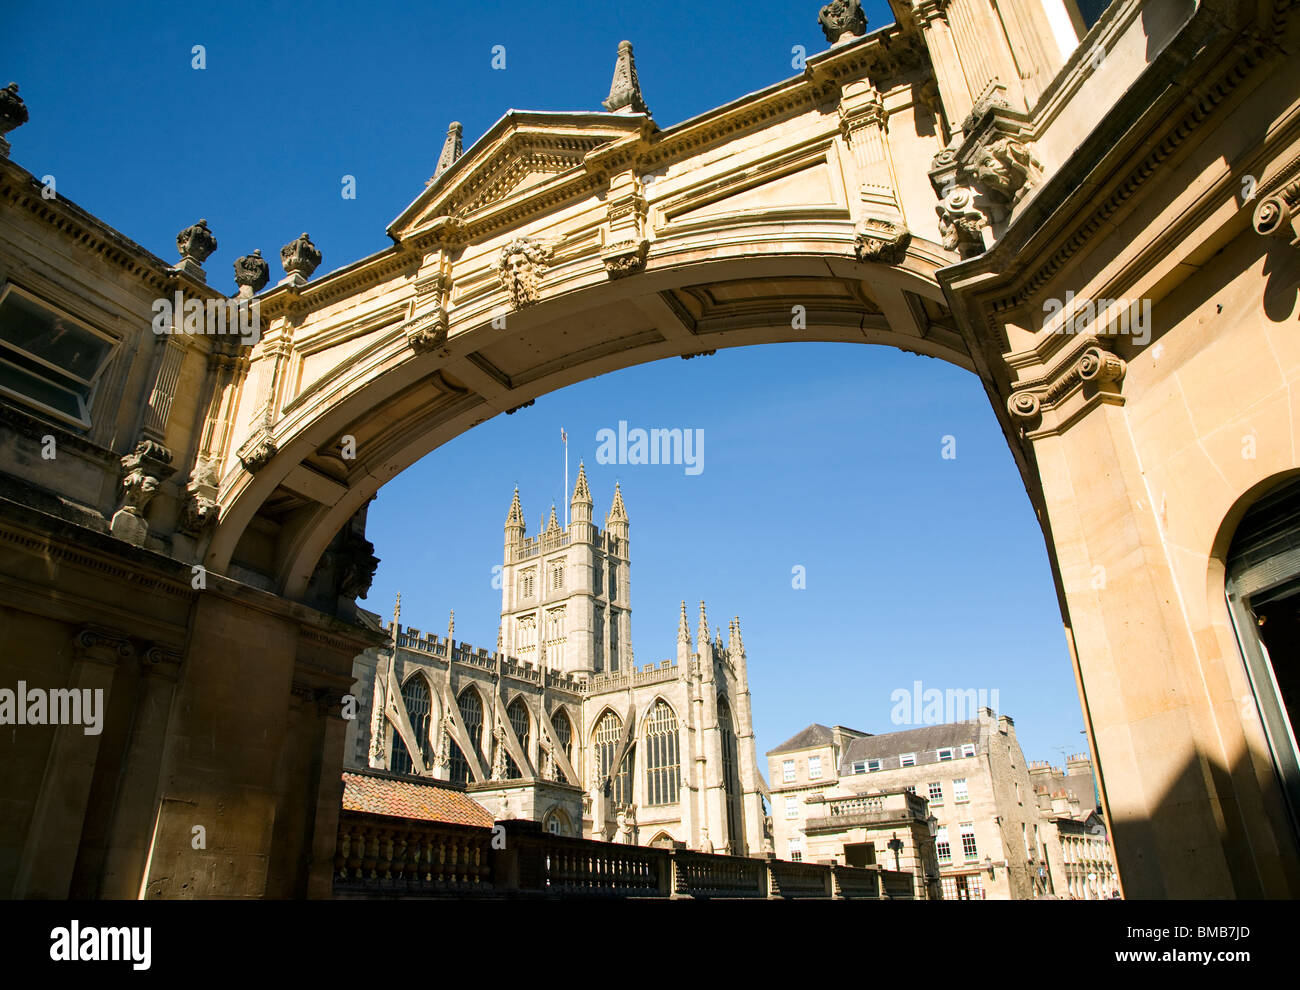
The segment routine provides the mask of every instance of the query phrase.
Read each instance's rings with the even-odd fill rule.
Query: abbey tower
[[[593,502],[585,469],[580,467],[570,503],[570,523],[561,528],[554,509],[536,536],[528,537],[519,490],[515,489],[505,524],[501,614],[497,650],[490,652],[456,640],[450,623],[446,639],[392,622],[392,647],[368,652],[357,660],[358,696],[365,704],[348,735],[348,764],[456,783],[500,819],[532,818],[554,833],[629,843],[755,855],[771,847],[752,723],[746,654],[738,616],[728,621],[728,634],[711,626],[702,601],[694,637],[682,601],[672,657],[637,666],[631,639],[629,519],[617,484],[603,531],[592,524]]]
[[[548,524],[534,537],[527,537],[525,520],[517,487],[505,525],[501,620],[502,646],[510,655],[553,671],[600,673],[622,671],[631,642],[631,623],[628,519],[620,490],[617,484],[603,531],[592,522],[593,504],[584,466],[580,466],[570,505],[570,523],[561,529],[552,505]]]

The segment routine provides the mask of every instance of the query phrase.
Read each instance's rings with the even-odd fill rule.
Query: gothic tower
[[[559,526],[553,506],[546,526],[536,537],[528,537],[517,488],[505,524],[501,621],[503,650],[509,655],[562,672],[610,672],[622,669],[631,644],[628,518],[617,484],[604,532],[593,523],[593,503],[584,466],[580,466],[570,503],[570,522],[567,528]]]

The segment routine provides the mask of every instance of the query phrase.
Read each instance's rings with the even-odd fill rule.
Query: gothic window
[[[603,608],[597,607],[595,611],[594,630],[595,648],[594,667],[597,672],[605,670],[605,649],[604,642],[605,620],[605,613]]]
[[[558,709],[552,715],[551,723],[555,732],[556,740],[571,766],[573,761],[572,740],[572,725],[567,715],[562,709]],[[557,772],[561,780],[567,780],[566,774],[557,766]]]
[[[593,563],[593,582],[592,586],[596,595],[600,595],[604,586],[604,573],[603,562],[598,556]]]
[[[618,563],[612,559],[609,563],[609,590],[608,597],[610,602],[614,602],[618,600]]]
[[[676,843],[671,834],[664,832],[659,832],[649,844],[650,847],[655,848],[671,849],[675,847]]]
[[[534,597],[535,591],[535,580],[536,572],[534,568],[524,571],[521,577],[521,598],[526,600]]]
[[[600,775],[602,779],[610,774],[622,733],[623,721],[615,712],[607,710],[598,721],[595,732],[596,754]],[[632,800],[634,757],[634,746],[630,744],[617,773],[613,775],[611,796],[615,804],[630,804]]]
[[[568,817],[561,808],[553,808],[543,817],[543,831],[556,835],[568,835],[570,831]]]
[[[389,749],[391,755],[390,762],[390,771],[397,774],[414,774],[414,762],[396,726],[389,721],[388,725],[392,740]]]
[[[115,350],[114,340],[79,320],[53,308],[15,285],[6,285],[0,295],[0,393],[23,401],[64,421],[83,427],[90,426],[89,409],[96,383]]]
[[[536,615],[531,614],[518,618],[518,631],[516,648],[518,653],[523,654],[530,653],[536,645],[537,620]]]
[[[408,679],[402,690],[402,697],[425,767],[432,762],[431,721],[432,708],[429,688],[424,678],[418,674]]]
[[[621,668],[619,638],[620,613],[611,609],[610,616],[610,652],[607,667],[610,672],[616,672]]]
[[[486,763],[481,746],[481,741],[483,722],[483,707],[479,694],[471,687],[467,687],[458,698],[457,706],[462,720],[469,735],[472,747],[481,767]],[[452,739],[450,750],[450,758],[451,769],[450,778],[453,782],[472,783],[473,775],[468,762],[457,743]]]
[[[506,713],[513,731],[525,753],[529,751],[529,735],[530,721],[526,705],[522,697],[517,697],[508,707]],[[507,750],[506,758],[507,772],[508,779],[519,779],[523,777],[523,773]]]
[[[662,700],[658,700],[652,709],[646,733],[646,804],[653,805],[677,804],[679,797],[680,775],[678,721],[671,707]]]
[[[740,846],[741,812],[741,798],[737,759],[737,740],[729,704],[725,698],[718,697],[718,721],[722,745],[723,772],[726,798],[728,835],[732,854],[737,854]]]
[[[563,589],[564,585],[564,574],[565,566],[563,560],[554,562],[551,566],[551,591]]]

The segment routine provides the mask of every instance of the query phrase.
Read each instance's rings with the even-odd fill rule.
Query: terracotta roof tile
[[[494,817],[481,805],[459,791],[433,783],[400,780],[352,772],[343,772],[342,777],[344,783],[343,810],[369,814],[471,826],[492,827]]]

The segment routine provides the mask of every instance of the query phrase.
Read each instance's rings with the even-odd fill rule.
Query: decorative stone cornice
[[[1223,70],[1205,79],[1182,104],[1186,109],[1182,116],[1169,119],[1164,136],[1118,180],[1111,184],[1113,191],[1103,198],[1097,198],[1095,192],[1080,192],[1080,196],[1088,196],[1088,210],[1072,223],[1069,235],[1038,264],[1018,272],[1012,289],[989,302],[988,326],[997,333],[1001,314],[1018,309],[1063,269],[1079,251],[1083,250],[1098,236],[1111,229],[1112,218],[1152,177],[1160,173],[1160,168],[1265,60],[1269,52],[1268,46],[1258,39],[1244,39],[1241,46],[1244,50],[1232,61],[1225,60]]]

